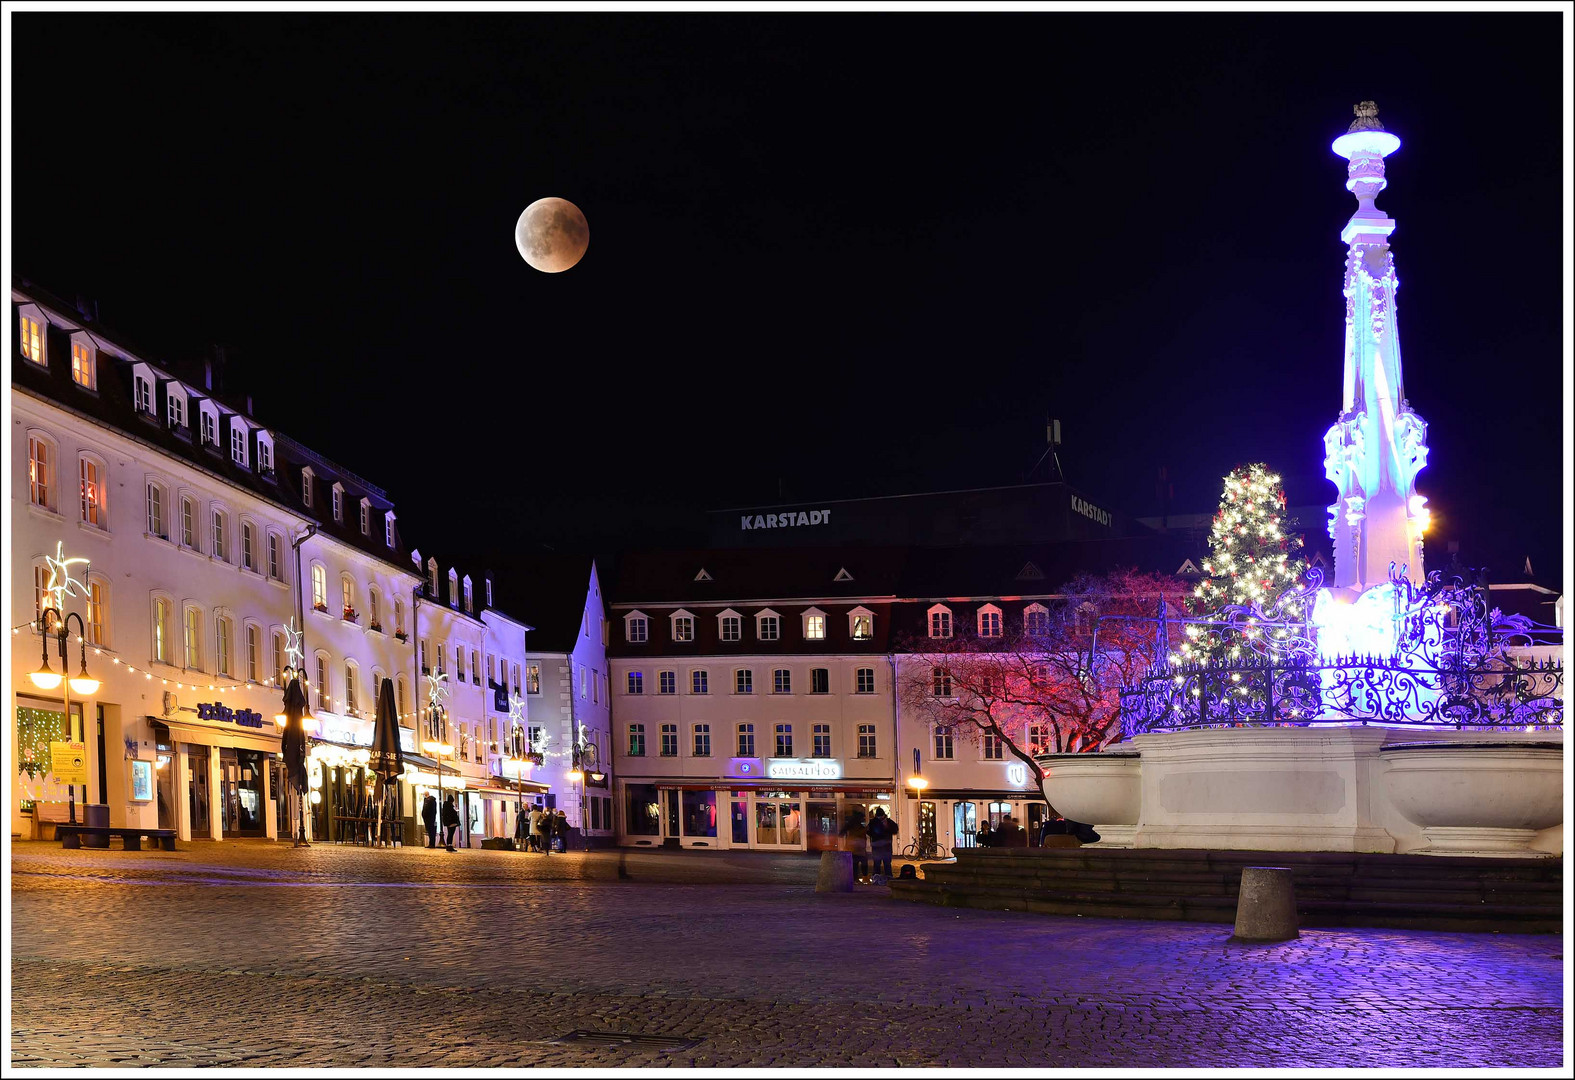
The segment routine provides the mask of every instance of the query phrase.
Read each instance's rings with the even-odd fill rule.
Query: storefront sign
[[[1107,526],[1111,525],[1111,516],[1110,512],[1099,508],[1075,495],[1071,495],[1071,506],[1074,511],[1087,518],[1100,524]]]
[[[807,512],[795,512],[784,510],[778,513],[747,515],[740,515],[740,530],[752,530],[771,529],[829,524],[830,510],[824,509]]]
[[[822,758],[809,758],[807,759],[772,759],[767,762],[766,775],[769,780],[834,780],[842,778],[841,760]]]
[[[51,767],[50,771],[57,782],[70,785],[84,785],[88,782],[85,743],[80,741],[50,741]]]
[[[258,728],[263,727],[263,717],[257,712],[247,709],[236,710],[219,703],[198,703],[197,712],[200,719],[209,721],[233,723],[239,726]]]
[[[1026,766],[1021,763],[1012,763],[1007,766],[1007,781],[1013,785],[1022,786],[1027,783],[1027,775]]]
[[[359,728],[350,726],[340,723],[333,723],[325,719],[320,726],[321,738],[327,741],[348,745],[363,746],[371,746],[371,733],[362,733]]]

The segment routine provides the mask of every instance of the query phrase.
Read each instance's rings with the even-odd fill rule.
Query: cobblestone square
[[[1362,1067],[1558,1067],[1563,1063],[1562,938],[1367,930],[1309,930],[1296,943],[1251,947],[1226,944],[1227,926],[1059,918],[899,904],[873,886],[851,895],[816,895],[814,861],[799,855],[601,852],[546,856],[486,851],[375,850],[243,843],[190,845],[177,852],[74,851],[28,843],[12,845],[12,1066],[603,1066]],[[564,1038],[580,1030],[683,1041],[679,1047]]]

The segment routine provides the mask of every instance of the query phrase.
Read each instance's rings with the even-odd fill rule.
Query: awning
[[[181,742],[220,747],[229,747],[261,751],[270,754],[280,752],[281,739],[279,733],[269,733],[259,729],[237,728],[231,725],[210,727],[205,725],[174,722],[149,715],[145,718],[154,728],[166,730],[172,743]]]
[[[835,794],[864,794],[891,793],[895,789],[890,781],[874,780],[852,780],[811,782],[797,781],[750,780],[721,779],[705,781],[674,782],[663,778],[638,779],[634,778],[622,778],[623,783],[655,786],[662,789],[696,791],[784,791],[807,795],[811,792],[829,792]]]
[[[428,771],[437,774],[440,767],[439,763],[436,759],[417,753],[406,752],[402,755],[402,759],[406,766],[412,766],[424,771]],[[462,775],[455,766],[444,763],[441,767],[441,775],[451,777]]]
[[[526,794],[537,794],[549,792],[550,788],[547,784],[530,780],[523,780],[519,782],[520,786],[518,790],[496,786],[491,783],[476,782],[473,778],[467,786],[469,790],[485,795],[507,798],[514,798],[519,795]]]

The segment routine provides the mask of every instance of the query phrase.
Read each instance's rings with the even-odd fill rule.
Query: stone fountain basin
[[[1424,830],[1511,830],[1522,838],[1563,821],[1563,744],[1555,741],[1515,742],[1413,742],[1385,745],[1378,754],[1387,767],[1383,782],[1389,798],[1401,815]]]
[[[1055,810],[1067,819],[1090,824],[1102,832],[1106,826],[1137,826],[1141,809],[1141,757],[1138,751],[1107,751],[1098,753],[1059,753],[1040,755],[1035,759],[1045,773],[1044,794]]]

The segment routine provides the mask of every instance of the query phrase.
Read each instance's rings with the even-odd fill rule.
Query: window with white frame
[[[311,568],[312,590],[312,601],[314,610],[322,612],[328,612],[327,597],[327,584],[326,569],[321,563],[313,563]]]
[[[212,530],[211,534],[212,548],[211,552],[212,556],[222,561],[228,561],[227,534],[227,516],[222,510],[214,509],[212,513]]]
[[[768,609],[757,614],[757,638],[762,641],[775,641],[780,639],[781,633],[781,619],[778,614]]]
[[[532,664],[527,666],[527,692],[531,694],[540,694],[541,690],[540,669],[539,664]],[[512,683],[513,691],[517,696],[520,692],[521,680],[521,669],[519,663],[513,663],[512,668]]]
[[[755,757],[755,740],[753,723],[745,722],[737,724],[737,757]]]
[[[737,642],[741,640],[741,632],[742,618],[738,613],[728,609],[721,613],[718,618],[719,639],[724,642]]]
[[[877,756],[876,728],[875,724],[858,724],[858,758],[873,758]]]
[[[462,682],[466,679],[465,668],[465,651],[463,647],[456,646],[455,653],[455,667],[456,681]]]
[[[929,623],[929,637],[933,639],[943,639],[952,637],[952,614],[949,608],[943,605],[935,605],[928,609]]]
[[[668,670],[659,671],[659,694],[664,695],[676,694],[676,672]]]
[[[248,433],[246,427],[233,418],[231,422],[231,452],[232,460],[238,465],[244,468],[249,466],[248,441]]]
[[[246,641],[245,645],[246,653],[246,678],[251,682],[260,682],[259,678],[261,663],[261,632],[259,627],[253,624],[248,624],[245,628]]]
[[[678,725],[674,723],[661,723],[660,728],[660,757],[678,757]]]
[[[29,434],[29,460],[30,502],[35,506],[45,509],[52,509],[54,490],[54,445],[40,435]]]
[[[829,684],[829,668],[812,668],[810,672],[810,694],[826,694],[830,693]]]
[[[153,624],[152,629],[153,659],[161,663],[172,664],[172,639],[171,618],[172,606],[169,600],[162,597],[155,597],[153,603]]]
[[[230,619],[220,615],[216,620],[216,663],[215,670],[218,675],[231,676],[231,654],[232,624]]]
[[[287,660],[285,650],[285,637],[283,633],[274,630],[270,635],[271,669],[271,677],[275,685],[282,685],[285,667]]]
[[[638,671],[629,671],[626,677],[626,692],[630,695],[643,695],[643,673]]]
[[[693,726],[693,757],[711,757],[711,742],[710,725],[706,723],[698,723]]]
[[[84,456],[79,459],[81,522],[95,528],[103,528],[106,524],[104,501],[104,471],[101,464],[93,458]]]
[[[153,388],[150,380],[138,374],[134,380],[134,403],[136,410],[146,414],[153,414],[154,410],[153,399]]]
[[[90,573],[87,579],[87,609],[86,636],[88,644],[101,647],[107,646],[107,637],[109,594],[108,580],[101,575]]]
[[[1027,725],[1026,737],[1029,753],[1035,755],[1048,753],[1050,748],[1050,730],[1048,724],[1040,723],[1031,723]]]
[[[952,732],[949,728],[938,727],[934,729],[933,748],[933,757],[937,760],[952,760],[954,756],[954,748]]]
[[[22,314],[20,318],[20,342],[21,352],[24,358],[36,364],[47,365],[45,350],[46,337],[41,321],[34,314]]]
[[[874,668],[861,667],[856,670],[856,683],[855,692],[859,694],[875,694],[875,672]]]
[[[440,599],[439,592],[439,579],[438,568],[435,558],[429,558],[427,565],[428,576],[427,587],[430,598],[436,601]]]
[[[176,392],[172,386],[167,392],[167,420],[170,428],[178,432],[186,427],[186,399],[180,394]]]
[[[736,669],[735,676],[735,693],[743,695],[752,694],[752,669]]]
[[[356,605],[356,591],[353,579],[347,574],[342,574],[341,583],[342,617],[346,620],[351,620],[357,616]]]
[[[345,710],[354,714],[357,710],[357,667],[353,662],[347,661],[345,667]]]
[[[368,597],[368,620],[369,626],[375,629],[381,630],[380,609],[380,593],[376,586],[369,586]]]
[[[690,642],[694,640],[694,617],[686,611],[678,611],[671,616],[672,640],[676,642]]]
[[[273,472],[272,444],[260,435],[257,444],[257,468],[261,473],[269,474]]]
[[[1002,760],[1004,756],[1004,740],[999,733],[992,731],[985,731],[982,738],[982,755],[985,760]]]
[[[318,654],[316,658],[318,708],[324,711],[331,711],[331,698],[328,671],[328,659],[326,654]]]
[[[385,545],[390,548],[395,547],[395,516],[392,511],[385,512]]]
[[[448,574],[448,589],[449,605],[453,608],[458,608],[459,604],[458,574],[452,567]]]
[[[302,502],[305,507],[312,508],[313,504],[313,491],[315,474],[310,467],[304,467],[301,474],[302,488]]]
[[[1000,637],[1002,633],[1002,614],[1001,609],[993,605],[984,605],[978,611],[978,636],[985,638],[991,638]]]
[[[832,757],[831,738],[831,725],[824,723],[815,723],[812,727],[812,757],[827,758]]]
[[[72,342],[72,379],[78,385],[89,390],[96,390],[96,365],[93,346],[86,339],[74,338]]]
[[[854,641],[868,641],[874,639],[873,628],[874,613],[862,607],[858,607],[848,613],[850,638]]]
[[[703,695],[708,694],[708,671],[704,669],[696,669],[691,672],[691,693],[698,695]]]
[[[791,669],[773,669],[773,694],[791,694]]]
[[[200,610],[195,607],[188,607],[185,611],[185,667],[189,670],[201,670],[201,655],[202,619]]]
[[[826,615],[818,609],[810,608],[803,615],[803,632],[805,640],[812,641],[821,641],[826,639]]]
[[[275,580],[282,580],[281,537],[277,534],[270,532],[267,537],[268,569],[268,576]]]
[[[243,520],[241,524],[241,566],[248,570],[256,571],[255,552],[255,526],[251,523]]]
[[[344,486],[336,481],[331,490],[331,511],[334,522],[344,523]]]
[[[643,643],[648,640],[649,630],[649,620],[644,614],[633,613],[625,617],[626,631],[626,640],[631,643]]]
[[[396,634],[404,634],[405,630],[404,605],[402,599],[396,597],[394,604],[394,629]]]
[[[467,576],[463,579],[462,586],[463,600],[465,609],[467,613],[474,613],[472,585],[471,579]]]
[[[195,551],[198,547],[197,538],[198,529],[196,524],[197,515],[197,505],[194,499],[188,496],[181,496],[180,542],[184,546]]]
[[[201,437],[204,445],[218,446],[218,436],[217,431],[218,423],[216,414],[205,409],[201,409]]]
[[[371,536],[371,505],[369,500],[363,497],[360,502],[360,529],[363,535]]]
[[[1036,603],[1030,605],[1024,609],[1024,634],[1035,637],[1041,637],[1047,634],[1049,630],[1049,615],[1048,610],[1044,605]]]
[[[792,725],[788,723],[780,723],[775,725],[775,735],[774,756],[778,758],[793,758],[793,748]]]
[[[628,724],[628,756],[635,757],[645,756],[645,728],[643,723]]]
[[[148,482],[147,487],[147,510],[146,517],[147,531],[150,535],[168,539],[165,523],[165,512],[164,507],[165,495],[163,487],[155,482]]]
[[[953,696],[952,678],[949,672],[943,669],[937,668],[932,672],[932,688],[933,696],[940,698],[948,698]]]

